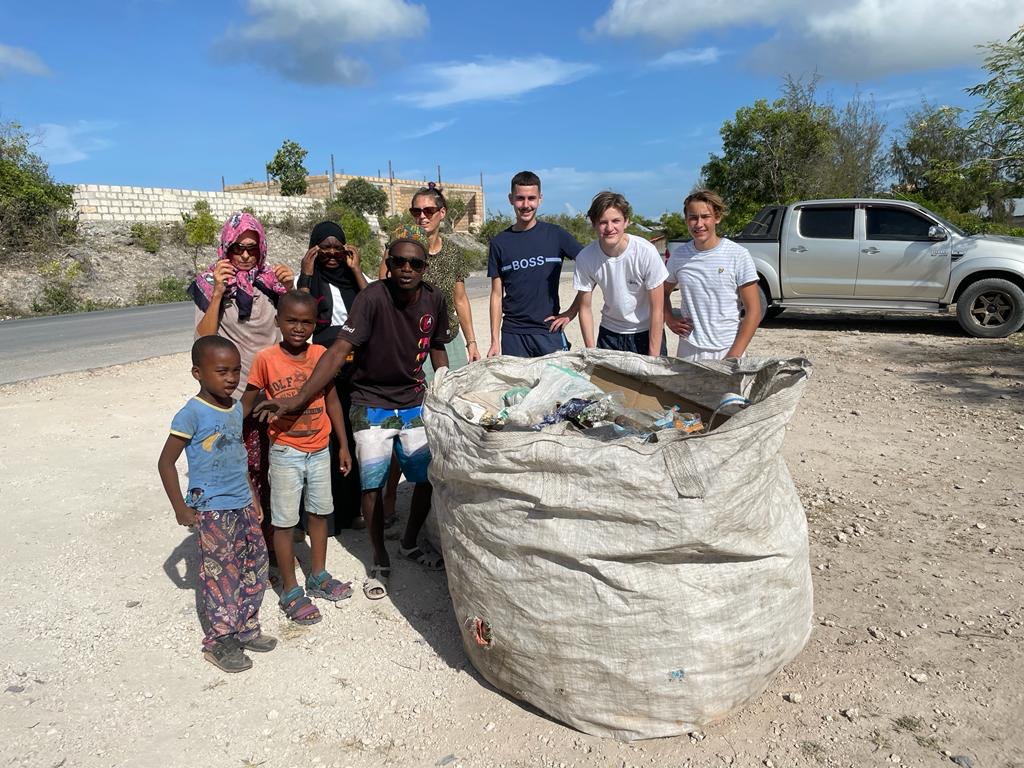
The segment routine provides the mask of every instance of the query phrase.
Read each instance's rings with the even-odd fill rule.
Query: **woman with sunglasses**
[[[267,241],[262,223],[248,212],[238,212],[228,218],[223,227],[217,250],[218,259],[195,278],[187,291],[196,305],[195,337],[218,335],[233,341],[240,351],[242,369],[239,384],[232,396],[238,400],[244,393],[252,362],[257,352],[280,341],[281,335],[276,325],[276,306],[278,297],[287,291],[293,280],[293,271],[284,264],[269,266],[266,261]],[[268,504],[266,475],[267,471],[265,439],[256,419],[250,417],[243,423],[243,438],[248,454],[248,467],[254,490]],[[268,515],[264,521],[268,550],[272,552]]]
[[[323,221],[314,226],[309,239],[309,248],[301,263],[301,272],[296,286],[299,290],[310,293],[317,301],[316,325],[312,338],[313,343],[329,348],[336,338],[349,313],[356,297],[369,283],[361,268],[359,249],[346,243],[346,234],[340,225],[332,221]],[[363,527],[359,517],[361,490],[358,467],[354,465],[348,475],[343,475],[338,467],[337,454],[340,448],[332,431],[331,442],[331,477],[335,514],[328,528],[329,535],[335,535],[339,528],[353,525]],[[342,407],[350,453],[354,455],[356,450],[350,418],[352,365],[346,364],[335,379],[335,387]]]
[[[446,344],[450,371],[480,359],[472,318],[471,305],[465,290],[465,282],[468,272],[460,250],[452,241],[443,239],[439,230],[447,212],[446,201],[441,189],[433,181],[426,187],[419,189],[413,196],[409,210],[414,222],[426,232],[429,240],[428,255],[430,266],[429,282],[440,291],[448,306],[449,322],[449,332]],[[380,279],[385,279],[388,273],[386,260],[382,260],[379,273]],[[428,382],[432,380],[433,372],[428,359],[425,371]]]

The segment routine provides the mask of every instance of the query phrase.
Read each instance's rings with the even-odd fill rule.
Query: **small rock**
[[[840,532],[835,535],[836,540],[841,543],[847,543],[848,537],[844,532]]]
[[[484,728],[485,732],[490,732],[494,730],[496,726],[494,722],[493,721],[487,723]]]
[[[985,530],[988,526],[984,523],[979,522],[975,524],[975,528],[981,530]]]
[[[923,672],[916,672],[909,675],[910,679],[917,683],[925,683],[928,679],[928,675]]]
[[[859,716],[859,708],[849,708],[847,709],[840,710],[840,714],[845,718],[852,722],[856,720]]]
[[[143,603],[138,600],[128,600],[125,605],[126,608],[134,608],[139,606]]]
[[[774,768],[775,764],[774,763],[770,758],[766,758],[763,762],[765,768]]]
[[[266,713],[266,719],[271,721],[275,720],[279,718],[279,713],[276,709],[272,709]]]
[[[885,641],[887,639],[885,635],[878,627],[871,626],[867,628],[868,633],[874,638],[881,641]]]
[[[902,759],[900,755],[894,753],[889,756],[888,760],[892,763],[897,764],[901,763]]]
[[[143,694],[144,698],[149,699],[153,698],[153,693],[149,691],[145,691]]]
[[[19,685],[9,685],[5,690],[5,692],[12,693],[20,693],[24,691],[26,687]]]
[[[439,767],[448,765],[456,761],[457,757],[453,754],[448,754],[437,761],[434,765]]]
[[[795,692],[791,692],[783,694],[783,699],[789,703],[798,704],[802,702],[802,694]]]
[[[950,758],[952,762],[964,768],[973,768],[973,761],[968,756],[964,755],[957,755]]]
[[[907,632],[903,630],[898,630],[895,634],[901,638],[907,638],[908,636]]]

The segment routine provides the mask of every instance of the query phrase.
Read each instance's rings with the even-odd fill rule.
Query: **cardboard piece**
[[[607,393],[620,392],[624,399],[624,405],[629,408],[663,412],[677,405],[682,411],[699,414],[705,426],[712,415],[712,411],[675,393],[669,392],[648,382],[634,378],[602,366],[595,366],[590,375],[590,381]]]

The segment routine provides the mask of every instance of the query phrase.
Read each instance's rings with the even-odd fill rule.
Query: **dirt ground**
[[[0,543],[0,766],[539,766],[965,766],[1003,768],[1024,767],[1024,337],[991,341],[965,338],[952,319],[787,313],[760,329],[750,353],[760,356],[806,356],[816,367],[783,449],[807,510],[815,588],[815,628],[806,648],[753,703],[725,720],[690,736],[626,744],[580,734],[497,692],[473,670],[462,651],[444,576],[397,564],[390,599],[371,603],[360,592],[308,629],[287,624],[268,593],[262,614],[265,630],[282,640],[245,675],[226,676],[201,659],[193,577],[198,563],[193,537],[173,521],[154,467],[171,415],[195,390],[184,355],[0,387],[0,512],[10,530]],[[345,531],[329,548],[328,566],[343,579],[362,580],[369,553],[364,531]],[[479,337],[485,343],[486,304],[474,301]]]

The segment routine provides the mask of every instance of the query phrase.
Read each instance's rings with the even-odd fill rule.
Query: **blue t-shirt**
[[[501,277],[504,293],[502,305],[504,331],[519,333],[549,333],[545,318],[559,313],[559,282],[563,258],[574,259],[582,247],[569,232],[558,226],[547,222],[538,221],[529,229],[518,233],[510,227],[496,235],[490,242],[488,265],[488,277]]]
[[[187,505],[200,511],[240,509],[252,503],[252,497],[248,481],[248,458],[242,435],[243,418],[241,401],[235,401],[231,408],[220,408],[197,397],[192,398],[172,419],[170,433],[188,440],[185,449],[188,466],[188,489],[185,499]]]

